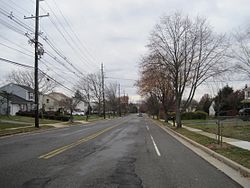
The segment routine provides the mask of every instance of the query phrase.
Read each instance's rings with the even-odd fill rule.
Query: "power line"
[[[35,67],[28,65],[16,62],[3,58],[0,57],[0,61],[1,61],[11,64],[16,65],[27,68],[32,68],[32,69]]]
[[[0,45],[4,46],[8,48],[21,53],[27,56],[32,57],[33,57],[33,56],[22,51],[9,46],[0,42]]]
[[[105,78],[119,80],[123,80],[132,81],[136,81],[138,80],[132,79],[124,78],[110,77],[105,77]]]
[[[12,41],[0,34],[0,37],[9,42],[12,44],[13,44],[18,47],[24,50],[30,52],[28,53],[33,53],[22,46]]]
[[[32,28],[23,22],[19,19],[14,16],[13,12],[11,12],[9,13],[0,7],[0,13],[5,16],[11,20],[15,23],[22,27],[31,32],[34,32],[33,28]]]
[[[20,63],[10,60],[9,60],[5,58],[1,58],[0,56],[0,61],[1,61],[11,64],[23,67],[25,68],[34,69],[34,67],[26,64]],[[39,68],[39,72],[40,72],[45,76],[58,84],[68,90],[74,93],[74,91],[61,83],[56,80],[40,69]]]
[[[13,31],[21,35],[24,35],[25,37],[25,32],[18,28],[12,25],[5,21],[0,18],[0,24],[1,24]]]
[[[96,60],[97,63],[99,61],[91,54],[87,48],[82,42],[79,38],[75,31],[73,30],[71,25],[70,23],[65,17],[58,5],[55,0],[53,0],[54,3],[56,8],[58,9],[65,22],[68,26],[71,31],[75,37],[76,39],[76,44],[80,44],[77,46],[80,46],[79,50],[80,48],[81,50],[81,46],[84,50],[82,51],[84,54],[85,50],[86,52],[93,61],[94,64]]]
[[[4,46],[10,49],[21,53],[25,55],[33,58],[33,52],[29,51],[16,43],[15,43],[12,41],[6,38],[1,35],[0,36],[0,37],[9,42],[16,45],[17,46],[22,49],[28,52],[29,54],[26,53],[22,51],[15,48],[9,46],[0,42],[0,45]],[[46,64],[44,63],[49,63],[45,60],[40,60],[40,62],[43,62],[45,66],[51,70],[53,72],[58,75],[60,74],[57,73],[53,70]],[[74,85],[74,83],[69,81],[69,80],[64,78],[63,76],[62,78],[67,81],[71,84]],[[67,65],[63,64],[62,64],[64,68]],[[54,59],[52,60],[55,60],[53,56],[50,56]],[[61,63],[60,60],[59,62]],[[77,74],[76,76],[78,76]],[[58,67],[57,68],[58,70]]]
[[[46,3],[47,5],[52,14],[55,18],[57,20],[57,24],[52,18],[51,16],[49,19],[59,33],[63,38],[68,45],[72,50],[73,52],[77,54],[77,56],[75,57],[79,58],[80,62],[82,62],[90,68],[93,68],[88,64],[86,59],[82,57],[81,53],[79,53],[78,48],[75,47],[77,44],[73,42],[72,43],[74,44],[71,44],[71,43],[67,38],[64,33],[64,32],[68,35],[72,42],[72,39],[73,41],[72,37],[61,23],[60,21],[53,10],[47,2]],[[62,28],[61,30],[59,27],[59,26]]]

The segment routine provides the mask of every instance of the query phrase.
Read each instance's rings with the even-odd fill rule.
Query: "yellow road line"
[[[63,152],[79,145],[93,139],[110,130],[126,122],[121,122],[123,123],[120,123],[111,127],[106,128],[93,134],[79,140],[70,144],[64,146],[54,150],[46,154],[42,155],[37,158],[42,159],[48,159],[53,157]]]

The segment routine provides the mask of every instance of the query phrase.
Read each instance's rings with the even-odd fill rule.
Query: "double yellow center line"
[[[114,128],[120,125],[125,122],[121,122],[123,123],[120,123],[116,125],[106,128],[93,134],[79,140],[76,140],[78,141],[72,143],[59,148],[52,151],[46,154],[42,155],[37,158],[42,159],[49,159],[63,152],[79,145],[86,142],[91,140],[97,137]]]

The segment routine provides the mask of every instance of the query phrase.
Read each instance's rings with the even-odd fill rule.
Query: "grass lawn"
[[[15,121],[29,123],[34,123],[34,119],[33,117],[17,116],[0,116],[0,121],[2,120],[11,121]],[[61,122],[62,121],[55,120],[43,119],[39,119],[40,123],[43,124],[48,124]]]
[[[90,115],[88,118],[88,120],[89,122],[103,119],[104,118],[97,115]],[[86,116],[80,116],[76,115],[75,117],[74,115],[74,120],[77,121],[78,120],[82,121],[86,121]]]
[[[196,133],[194,132],[189,131],[183,128],[178,129],[171,127],[172,129],[181,134],[201,144],[226,157],[246,167],[250,169],[250,151],[233,146],[229,145],[230,144],[223,143],[222,147],[218,146],[216,140]]]
[[[46,129],[53,128],[53,126],[44,125],[44,126],[39,127],[41,128],[29,127],[22,128],[10,130],[3,130],[3,129],[1,130],[0,128],[0,137],[3,136],[5,136],[15,134],[29,132],[42,130]]]
[[[21,124],[17,124],[2,122],[0,122],[0,130],[8,129],[11,128],[15,128],[22,127],[31,126],[31,124],[24,124],[26,123]]]
[[[250,141],[250,122],[246,122],[239,120],[233,120],[229,121],[226,121],[222,123],[222,132],[223,136],[227,137],[234,138],[247,141]],[[215,122],[215,120],[184,120],[182,121],[183,125],[194,128],[200,129],[207,132],[213,133],[217,133],[217,125]]]

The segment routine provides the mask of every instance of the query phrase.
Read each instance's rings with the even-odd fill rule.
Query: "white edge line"
[[[149,127],[147,125],[146,127],[149,132]]]
[[[152,136],[151,134],[150,136],[152,141],[156,152],[158,156],[162,156],[161,155],[155,142],[153,137]]]

